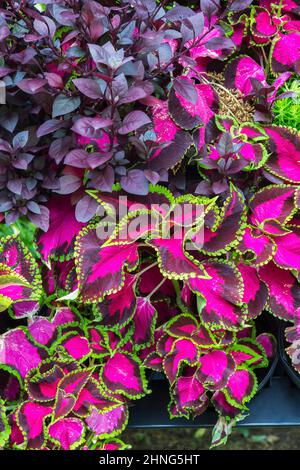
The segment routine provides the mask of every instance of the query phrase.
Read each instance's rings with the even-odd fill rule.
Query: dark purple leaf
[[[55,191],[56,193],[60,194],[64,194],[64,195],[73,193],[74,192],[81,187],[82,183],[82,179],[77,176],[73,175],[64,175],[59,178],[60,189]]]
[[[142,170],[134,169],[136,170],[131,170],[129,171],[127,176],[125,176],[121,177],[121,187],[127,192],[132,194],[141,195],[147,195],[148,193],[149,183]]]
[[[150,119],[144,112],[140,111],[133,111],[127,115],[126,116],[123,121],[122,125],[119,129],[118,132],[123,135],[127,134],[136,130],[143,126],[151,123]]]

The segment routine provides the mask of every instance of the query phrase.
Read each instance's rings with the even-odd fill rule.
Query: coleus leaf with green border
[[[21,318],[33,315],[39,309],[39,302],[42,291],[42,284],[41,277],[38,265],[33,256],[17,236],[10,236],[0,241],[0,266],[6,267],[10,274],[15,276],[15,281],[19,278],[19,285],[10,286],[6,285],[0,286],[0,292],[3,305],[9,307],[9,301],[5,299],[11,299],[13,315],[17,318]]]

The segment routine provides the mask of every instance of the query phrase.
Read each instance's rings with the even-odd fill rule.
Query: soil
[[[133,449],[148,450],[202,450],[209,449],[211,430],[202,428],[197,430],[177,428],[177,429],[128,430],[123,433],[122,438],[126,443],[131,445]],[[226,445],[219,447],[219,449],[228,450],[300,450],[300,427],[294,428],[268,428],[248,429],[240,428],[234,430]]]

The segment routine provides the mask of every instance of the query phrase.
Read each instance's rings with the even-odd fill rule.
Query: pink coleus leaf
[[[110,358],[109,358],[103,368],[101,376],[104,384],[106,388],[114,393],[119,393],[134,399],[138,398],[148,392],[147,389],[145,380],[144,371],[140,361],[131,354],[123,352],[117,352]]]
[[[266,355],[261,345],[248,338],[246,338],[229,347],[228,351],[233,358],[235,363],[237,367],[243,366],[244,367],[260,367],[267,366],[268,362],[266,359]]]
[[[273,48],[271,65],[274,72],[279,73],[284,72],[289,70],[294,71],[297,73],[300,73],[300,34],[297,32],[292,32],[286,35],[282,35],[275,44]]]
[[[286,270],[281,269],[271,262],[259,269],[259,277],[267,286],[269,293],[268,308],[278,317],[287,320],[293,320],[296,309],[300,307],[300,286],[293,274]]]
[[[48,263],[50,259],[66,259],[72,256],[75,238],[78,234],[84,225],[76,220],[75,215],[75,208],[71,204],[69,197],[52,196],[48,202],[48,206],[50,214],[50,222],[49,229],[46,233],[41,232],[38,237],[38,244],[40,252],[44,261]]]
[[[155,151],[150,158],[150,167],[153,171],[168,170],[179,164],[192,144],[192,139],[190,134],[180,129],[175,123],[169,115],[167,102],[161,102],[153,108],[153,115],[154,131],[157,137],[157,143],[162,144],[169,144]]]
[[[179,408],[184,410],[198,408],[201,402],[205,400],[205,389],[204,387],[195,374],[190,376],[182,376],[177,379],[174,389],[175,400]]]
[[[195,260],[192,260],[184,248],[184,239],[172,237],[170,238],[153,238],[147,242],[149,246],[151,246],[156,250],[158,258],[160,270],[164,277],[171,279],[187,279],[194,276],[198,276],[200,278],[204,278],[208,276],[200,263]]]
[[[272,220],[280,224],[285,224],[292,216],[296,210],[295,201],[295,188],[291,185],[270,185],[257,192],[250,201],[249,205],[252,212],[250,220],[252,224],[258,227],[271,235],[277,235],[280,228],[277,224],[272,224]]]
[[[72,371],[64,376],[62,380],[60,381],[58,386],[60,390],[63,390],[67,394],[71,394],[77,396],[90,378],[92,373],[92,369],[85,369],[83,370],[78,370]]]
[[[220,415],[228,417],[233,418],[239,414],[241,413],[241,409],[232,405],[233,404],[229,403],[223,391],[218,391],[213,394],[212,398],[212,402],[217,411]]]
[[[108,352],[105,345],[105,338],[104,334],[102,330],[96,327],[88,327],[88,332],[89,346],[92,351],[93,354],[99,356],[104,356],[108,354]]]
[[[195,317],[189,314],[181,314],[174,317],[165,325],[164,330],[173,337],[178,338],[184,338],[192,340],[195,344],[199,346],[204,348],[209,347],[215,344],[214,339],[209,330],[206,329],[203,325],[199,325]]]
[[[243,295],[243,282],[239,273],[234,266],[212,261],[204,265],[207,272],[211,277],[211,279],[203,279],[193,278],[188,281],[191,288],[197,295],[201,295],[205,300],[205,305],[201,311],[200,316],[205,325],[219,328],[223,327],[230,330],[235,330],[240,328],[244,321],[245,313],[242,303]]]
[[[212,230],[206,227],[204,229],[204,241],[202,249],[206,254],[216,254],[221,252],[238,243],[239,237],[242,235],[246,225],[246,207],[241,195],[239,192],[233,189],[231,193],[224,203],[220,215],[220,223]]]
[[[209,390],[215,391],[218,390],[223,389],[226,385],[230,376],[234,373],[235,369],[235,363],[232,357],[223,351],[219,350],[210,351],[200,357],[200,363],[196,374],[201,383]]]
[[[268,297],[268,290],[265,284],[261,281],[255,268],[244,264],[239,264],[238,268],[242,276],[245,288],[244,291],[243,301],[248,307],[248,318],[255,318],[262,313],[267,301]]]
[[[300,135],[295,131],[279,126],[268,126],[263,128],[269,137],[269,143],[271,154],[265,165],[268,171],[286,181],[296,183],[300,183],[300,170],[299,166],[300,152]]]
[[[76,242],[76,251],[78,256],[77,265],[77,271],[80,287],[81,298],[86,302],[101,300],[106,295],[118,292],[124,284],[124,269],[132,270],[137,266],[138,260],[138,247],[137,243],[123,243],[106,245],[102,247],[104,240],[99,239],[95,228],[89,228],[82,231]]]
[[[176,82],[174,82],[174,85],[169,94],[168,107],[171,116],[174,120],[181,128],[190,130],[202,125],[201,115],[200,108],[202,112],[202,102],[199,102],[199,97],[197,87],[200,85],[195,85],[192,79],[185,76],[181,76],[176,78]],[[190,86],[193,90],[196,95],[194,102],[192,102],[185,97],[179,92],[178,85],[183,88],[185,86]]]
[[[56,420],[68,415],[72,410],[76,401],[76,399],[74,395],[68,394],[63,390],[59,389],[57,393],[56,399],[53,412],[54,419]]]
[[[52,324],[56,327],[60,325],[65,325],[65,324],[74,322],[78,321],[78,316],[68,307],[58,307],[51,321]]]
[[[148,298],[144,297],[138,297],[137,302],[135,314],[133,320],[134,327],[133,340],[135,347],[140,348],[144,346],[149,345],[154,341],[154,332],[156,324],[157,315],[157,311],[151,303]]]
[[[291,269],[300,270],[300,226],[291,227],[289,228],[293,231],[281,236],[276,237],[276,244],[277,248],[276,252],[274,256],[274,260],[276,264],[284,269]]]
[[[49,345],[54,337],[56,330],[56,326],[50,321],[46,317],[36,316],[29,319],[28,323],[28,330],[32,338],[38,343],[45,346]]]
[[[163,367],[162,365],[163,359],[154,351],[148,354],[143,361],[144,368],[145,367],[151,369],[155,371],[163,372]]]
[[[184,363],[192,365],[197,361],[198,353],[197,348],[193,342],[189,340],[185,339],[177,339],[174,343],[170,352],[164,357],[163,364],[164,369],[165,373],[171,384],[175,381],[177,376],[179,372],[180,366]]]
[[[197,331],[198,327],[198,322],[195,317],[189,314],[180,314],[169,321],[164,329],[168,333],[172,336],[179,338],[180,337],[189,338]]]
[[[93,409],[90,416],[86,418],[86,422],[90,430],[97,436],[101,439],[102,438],[113,437],[121,433],[126,426],[128,422],[128,412],[126,404],[121,404],[111,410],[100,412],[95,409]]]
[[[263,67],[250,57],[248,56],[241,56],[232,60],[227,66],[225,72],[225,83],[228,88],[233,88],[238,90],[245,96],[249,95],[252,92],[253,88],[251,81],[251,79],[255,79],[261,82],[266,85],[266,79]]]
[[[105,412],[117,407],[120,403],[117,399],[105,395],[102,390],[100,390],[98,383],[94,378],[90,378],[83,388],[82,388],[77,397],[75,405],[73,409],[74,414],[80,417],[85,417],[89,416],[92,410],[96,409],[100,412]]]
[[[258,335],[256,339],[256,340],[261,346],[264,350],[268,359],[272,359],[275,355],[277,348],[277,344],[276,339],[272,334],[268,333],[263,333],[259,335]]]
[[[64,376],[64,372],[62,368],[55,364],[54,367],[47,371],[41,374],[38,369],[36,376],[33,372],[33,376],[27,377],[26,386],[29,396],[34,400],[41,402],[48,402],[51,400],[55,399],[57,393],[58,385],[60,381]]]
[[[91,353],[91,348],[90,350],[88,339],[75,332],[67,335],[60,340],[60,344],[66,351],[70,356],[76,360],[80,360],[84,358]]]
[[[251,260],[251,266],[256,267],[265,264],[272,259],[274,255],[276,250],[276,246],[273,240],[259,231],[247,225],[242,239],[239,243],[236,248],[244,257],[244,261]]]
[[[255,374],[251,370],[243,369],[237,369],[230,377],[227,384],[226,388],[223,390],[226,396],[227,400],[235,406],[239,407],[247,402],[252,398],[255,393],[257,389],[257,380]]]
[[[0,363],[10,367],[17,371],[23,379],[29,371],[39,365],[43,357],[43,350],[34,345],[27,337],[24,331],[20,327],[9,331],[0,336]]]
[[[8,286],[1,288],[1,294],[16,301],[13,307],[15,318],[21,318],[35,314],[39,307],[38,302],[40,298],[42,289],[42,284],[41,277],[38,265],[36,261],[29,251],[22,242],[22,241],[14,236],[6,238],[0,242],[0,265],[5,265],[17,275],[22,277],[25,282],[23,286]]]
[[[48,431],[51,440],[60,446],[62,450],[70,450],[74,449],[79,446],[83,439],[84,435],[84,424],[81,420],[77,418],[67,417],[68,418],[63,418],[56,421],[49,426]]]
[[[101,325],[108,327],[120,328],[124,325],[128,323],[135,313],[136,307],[135,287],[136,277],[128,273],[125,273],[124,284],[121,290],[115,294],[111,294],[105,297],[105,298],[102,302],[98,303],[96,308],[101,316]]]
[[[205,142],[210,142],[214,126],[214,116],[219,108],[219,101],[218,96],[211,85],[202,84],[194,85],[198,95],[197,103],[193,104],[189,102],[180,96],[173,90],[170,92],[168,105],[170,114],[176,123],[183,129],[192,129],[196,127],[200,127],[198,133],[198,145],[200,149],[203,146]],[[193,81],[186,76],[182,76],[177,79],[190,83]]]
[[[267,40],[273,36],[277,33],[277,25],[272,21],[272,17],[269,11],[263,8],[255,7],[251,29],[252,33],[257,37],[262,39]]]
[[[17,421],[19,425],[26,440],[27,448],[32,449],[39,449],[43,448],[45,444],[44,421],[46,416],[50,415],[52,411],[52,407],[45,404],[37,403],[29,401],[25,401],[20,407],[17,412]]]

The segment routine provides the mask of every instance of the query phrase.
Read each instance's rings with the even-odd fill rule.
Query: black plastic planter
[[[291,361],[285,350],[288,344],[287,343],[285,339],[285,335],[284,333],[285,329],[288,325],[284,322],[281,322],[280,326],[279,343],[279,352],[281,361],[287,374],[296,386],[300,389],[300,376],[297,372],[293,367],[291,363]]]

